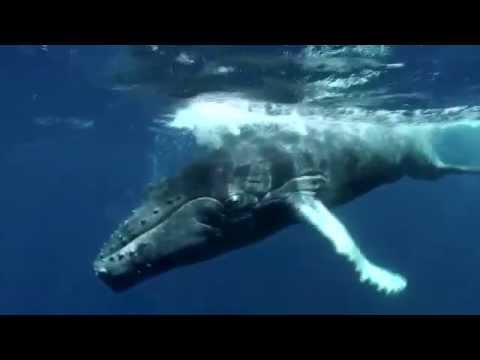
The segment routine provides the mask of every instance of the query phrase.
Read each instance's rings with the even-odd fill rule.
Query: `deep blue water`
[[[45,314],[150,313],[173,314],[263,313],[382,314],[480,314],[480,246],[478,232],[478,215],[480,211],[480,177],[450,177],[431,183],[407,180],[381,188],[337,211],[369,257],[406,275],[409,280],[408,291],[397,296],[387,297],[360,283],[351,267],[311,230],[303,227],[290,228],[264,242],[205,263],[173,271],[122,294],[114,294],[97,280],[92,270],[92,262],[100,247],[120,220],[136,203],[152,173],[149,155],[153,148],[153,139],[147,128],[162,103],[109,90],[105,83],[105,68],[117,47],[51,46],[45,51],[38,46],[26,47],[0,46],[0,86],[1,104],[0,159],[1,163],[0,192],[0,314],[40,313]],[[435,104],[449,105],[456,102],[476,104],[475,86],[480,84],[480,47],[404,47],[397,49],[399,61],[409,62],[409,80],[402,76],[390,79],[399,90],[429,92]],[[71,118],[94,121],[94,126],[84,129],[77,128]],[[468,155],[480,164],[480,151]],[[54,119],[48,124],[38,124],[41,118]],[[439,73],[435,81],[428,80],[429,73]],[[164,168],[177,165],[164,163]]]

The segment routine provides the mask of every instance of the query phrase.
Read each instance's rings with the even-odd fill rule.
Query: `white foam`
[[[176,61],[184,65],[191,65],[195,63],[195,60],[188,54],[184,52],[182,52],[177,56]]]
[[[332,75],[326,78],[327,79],[319,80],[311,85],[321,86],[329,88],[340,89],[347,89],[354,86],[364,85],[370,81],[370,79],[378,77],[382,73],[379,71],[367,70],[358,75],[359,74],[351,74],[350,76],[342,78],[343,77],[336,77]]]
[[[305,134],[306,130],[304,119],[295,111],[288,114],[274,115],[268,114],[264,104],[260,103],[256,103],[242,98],[233,98],[217,97],[219,98],[202,99],[194,100],[185,107],[179,109],[175,114],[172,121],[167,123],[169,127],[190,131],[195,137],[199,144],[214,147],[222,146],[223,136],[227,134],[239,135],[243,128],[250,127],[268,128],[270,126],[275,126]]]
[[[368,110],[358,107],[339,107],[335,108],[307,106],[303,104],[293,105],[270,104],[262,101],[255,101],[233,94],[210,94],[195,98],[177,109],[166,121],[162,119],[162,124],[175,129],[189,132],[194,136],[198,144],[214,148],[222,147],[224,135],[239,135],[243,129],[254,128],[257,132],[266,134],[273,129],[304,134],[313,131],[320,133],[325,130],[334,128],[352,134],[366,133],[372,127],[382,125],[395,127],[396,131],[413,132],[423,135],[453,127],[463,126],[471,128],[480,128],[480,107],[476,106],[433,109],[420,109],[412,111],[400,110]]]

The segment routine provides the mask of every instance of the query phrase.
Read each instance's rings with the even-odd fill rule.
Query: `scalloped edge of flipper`
[[[386,294],[396,294],[401,292],[407,287],[407,280],[399,274],[394,273],[386,269],[374,264],[365,257],[358,247],[346,228],[327,208],[320,200],[316,199],[313,193],[309,192],[297,192],[289,196],[289,202],[299,216],[307,223],[311,225],[332,243],[337,253],[346,257],[355,266],[355,270],[359,273],[361,282],[367,282],[377,288],[377,290]]]

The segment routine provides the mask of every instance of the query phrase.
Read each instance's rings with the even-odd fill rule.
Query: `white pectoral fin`
[[[308,192],[298,192],[290,195],[289,199],[290,203],[294,208],[297,214],[305,221],[310,224],[326,237],[334,246],[338,253],[347,257],[355,266],[356,271],[360,274],[360,279],[362,282],[366,281],[377,287],[378,291],[383,291],[388,294],[400,292],[405,289],[407,282],[401,275],[393,273],[370,262],[362,253],[345,227],[325,206],[321,201],[316,199],[312,193]]]

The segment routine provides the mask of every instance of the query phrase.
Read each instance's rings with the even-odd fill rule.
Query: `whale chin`
[[[149,227],[147,231],[138,234],[125,245],[119,248],[113,247],[116,251],[110,252],[102,251],[93,264],[94,271],[99,279],[113,290],[119,292],[130,288],[151,277],[168,271],[176,267],[195,263],[209,258],[211,252],[222,243],[222,233],[220,229],[221,214],[223,206],[220,202],[212,198],[199,198],[188,202],[170,214],[158,224]],[[108,243],[104,248],[109,248]],[[124,223],[120,228],[124,227]]]

